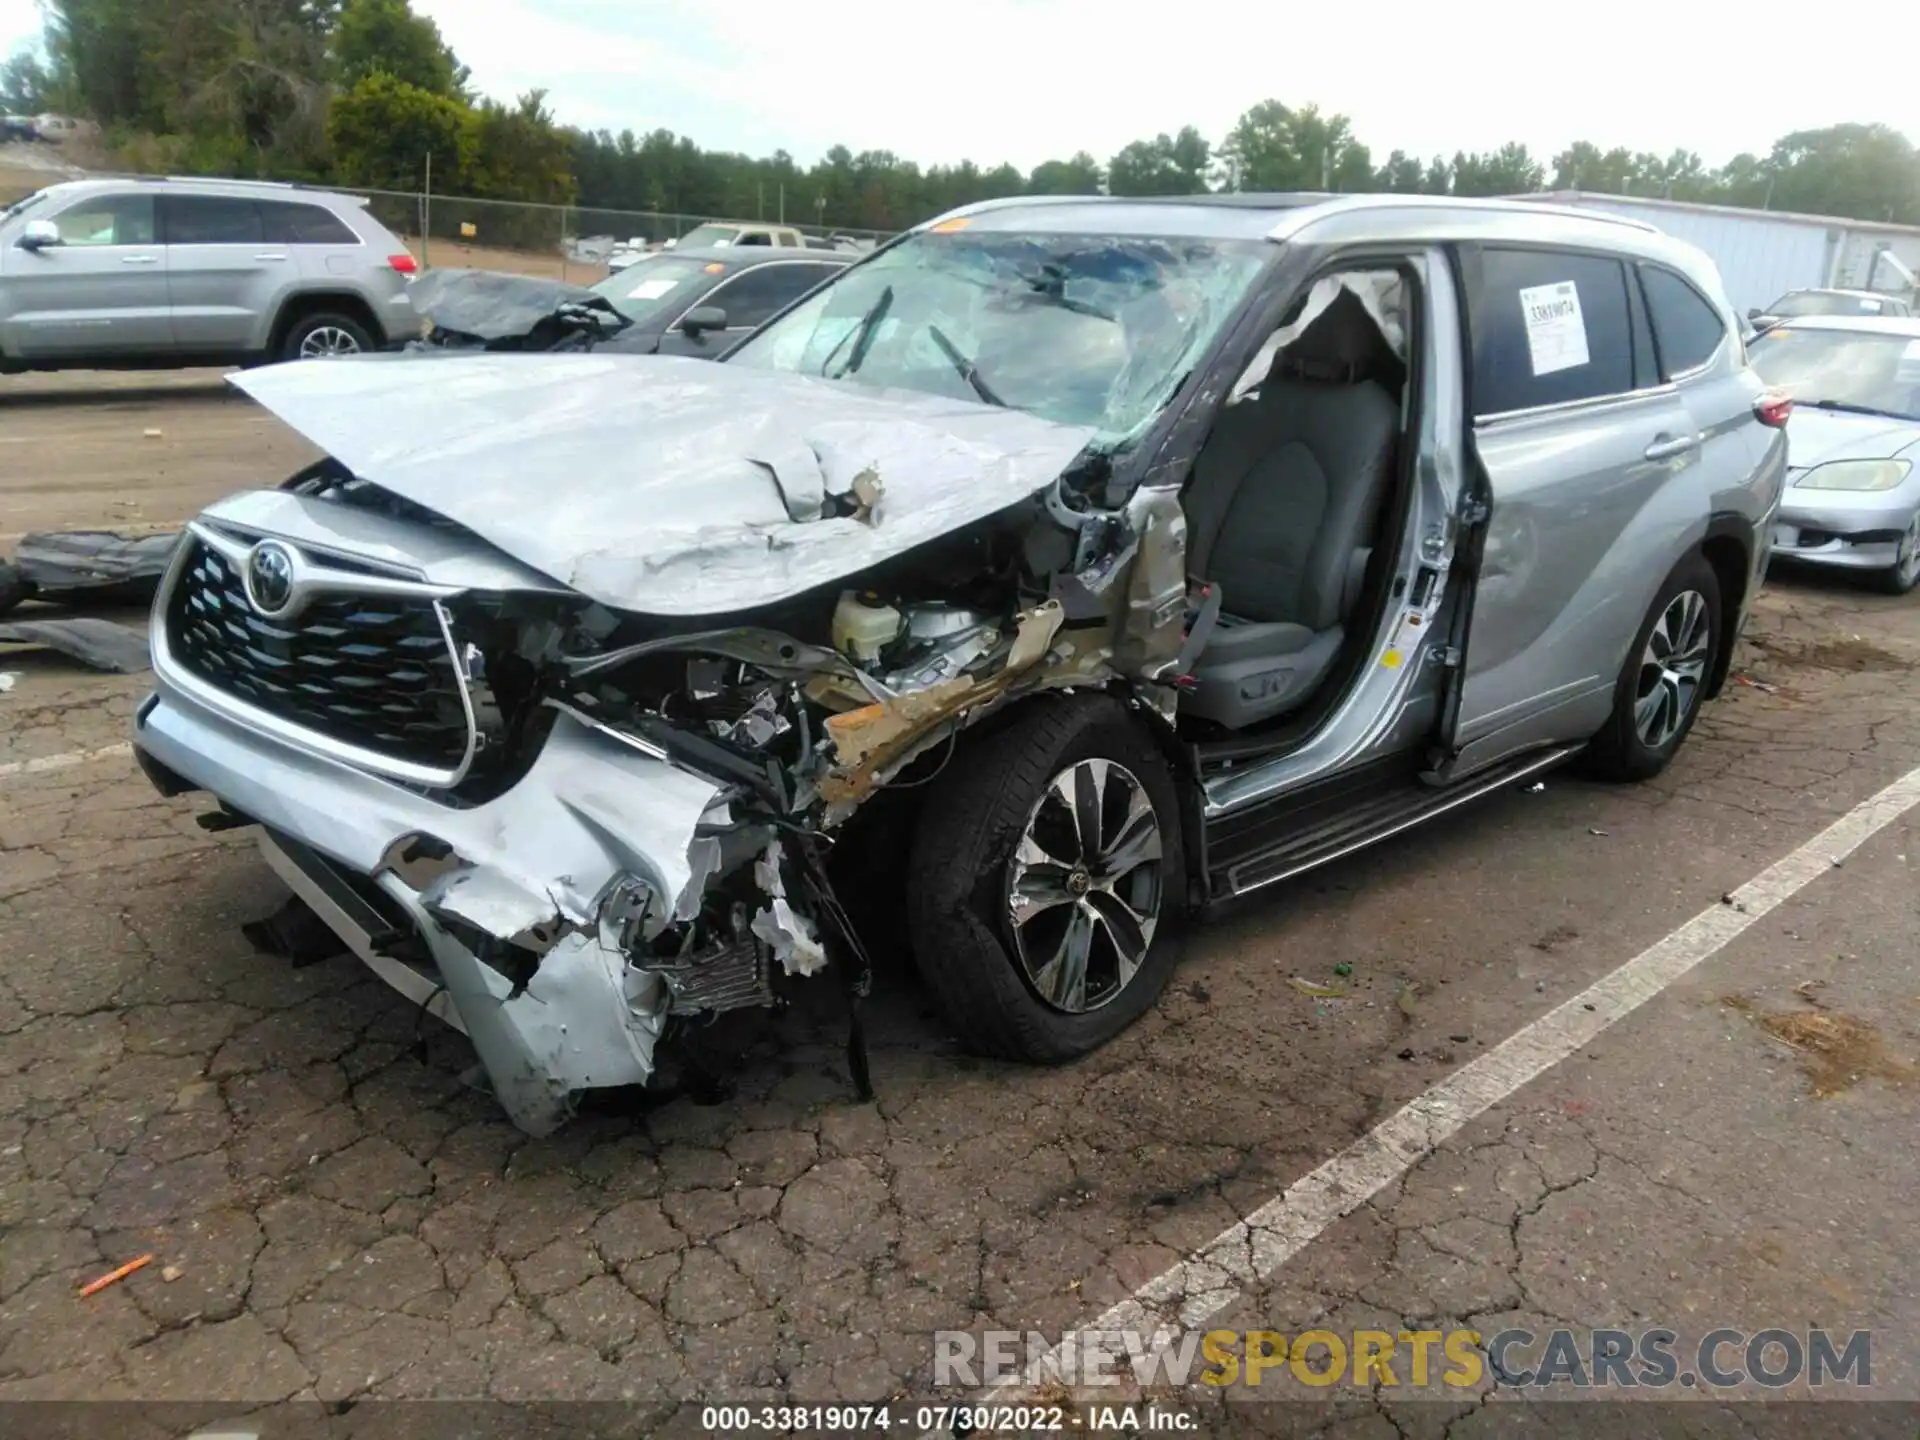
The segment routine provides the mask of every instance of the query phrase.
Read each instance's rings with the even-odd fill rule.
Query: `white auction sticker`
[[[1541,376],[1590,363],[1587,335],[1577,287],[1572,280],[1553,284],[1521,289],[1518,294],[1527,330],[1533,375]]]
[[[644,281],[629,293],[628,298],[641,301],[657,299],[666,295],[676,288],[680,282],[678,278],[668,279],[657,278]]]

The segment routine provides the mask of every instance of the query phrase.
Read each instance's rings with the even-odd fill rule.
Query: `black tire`
[[[1045,1064],[1060,1063],[1088,1053],[1123,1031],[1156,1001],[1177,965],[1186,889],[1178,794],[1170,770],[1150,736],[1123,704],[1106,696],[1042,700],[958,754],[932,787],[915,829],[909,864],[907,901],[917,968],[961,1042],[978,1055]],[[1124,768],[1151,803],[1160,836],[1157,913],[1144,955],[1128,981],[1112,966],[1116,993],[1095,1008],[1071,1012],[1044,1000],[1024,970],[1008,909],[1011,859],[1051,782],[1088,760],[1106,760]],[[1089,929],[1095,954],[1085,968],[1089,991],[1101,958],[1114,955],[1111,925]],[[1105,912],[1110,896],[1065,907]]]
[[[1870,580],[1874,588],[1891,595],[1901,596],[1911,593],[1920,579],[1920,515],[1916,515],[1910,522],[1900,541],[1897,553],[1899,557],[1894,565],[1871,573]]]
[[[357,348],[357,352],[339,352],[366,354],[377,348],[364,323],[345,314],[329,312],[321,312],[302,316],[289,328],[280,348],[279,359],[288,362],[313,357],[302,355],[309,338],[328,332],[333,332],[351,341]]]
[[[1665,581],[1637,632],[1617,684],[1614,711],[1592,742],[1587,767],[1600,778],[1621,783],[1649,779],[1666,768],[1685,740],[1699,714],[1708,680],[1716,671],[1725,642],[1721,592],[1718,575],[1704,556],[1695,551],[1682,560]],[[1637,715],[1638,705],[1660,683],[1658,673],[1648,664],[1649,648],[1663,620],[1674,623],[1668,612],[1689,593],[1705,603],[1706,647],[1698,680],[1684,697],[1684,714],[1664,734],[1656,723],[1653,735],[1644,734]]]

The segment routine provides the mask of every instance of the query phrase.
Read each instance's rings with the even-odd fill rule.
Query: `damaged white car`
[[[1530,205],[1374,198],[1217,197],[1169,201],[1027,200],[974,207],[900,237],[752,335],[719,363],[621,355],[456,356],[428,366],[377,357],[249,371],[235,382],[329,457],[279,486],[229,497],[191,525],[155,603],[155,694],[137,711],[136,752],[163,792],[211,791],[210,827],[250,824],[298,903],[255,938],[297,952],[302,916],[471,1039],[491,1089],[522,1129],[549,1132],[589,1089],[640,1084],[720,1013],[776,1006],[799,985],[840,984],[854,1013],[854,1077],[865,1087],[856,1016],[886,897],[902,897],[913,959],[957,1035],[981,1053],[1052,1063],[1098,1047],[1156,1001],[1191,913],[1298,873],[1587,749],[1602,774],[1639,778],[1663,767],[1716,687],[1758,578],[1783,471],[1785,403],[1752,377],[1716,272],[1699,252],[1630,222]]]

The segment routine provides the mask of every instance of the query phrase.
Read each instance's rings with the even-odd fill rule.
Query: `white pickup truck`
[[[704,223],[678,239],[674,248],[720,248],[740,246],[771,246],[785,248],[806,248],[806,239],[798,229],[783,225],[733,223]]]
[[[701,224],[682,236],[666,242],[666,246],[675,249],[755,247],[838,250],[845,247],[823,240],[809,238],[796,228],[784,225],[736,222],[710,222]],[[619,271],[654,252],[642,242],[635,240],[615,247],[607,262],[610,270]]]

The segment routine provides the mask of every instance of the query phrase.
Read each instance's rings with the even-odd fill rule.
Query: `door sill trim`
[[[1319,848],[1305,844],[1295,859],[1284,861],[1278,869],[1241,883],[1234,876],[1260,866],[1259,854],[1237,861],[1223,877],[1227,882],[1217,893],[1213,903],[1235,899],[1349,856],[1505,787],[1562,764],[1586,748],[1584,743],[1557,745],[1514,758],[1444,789],[1408,791],[1405,805],[1382,816],[1378,822],[1348,833]],[[1265,853],[1283,855],[1291,847],[1282,843]]]

